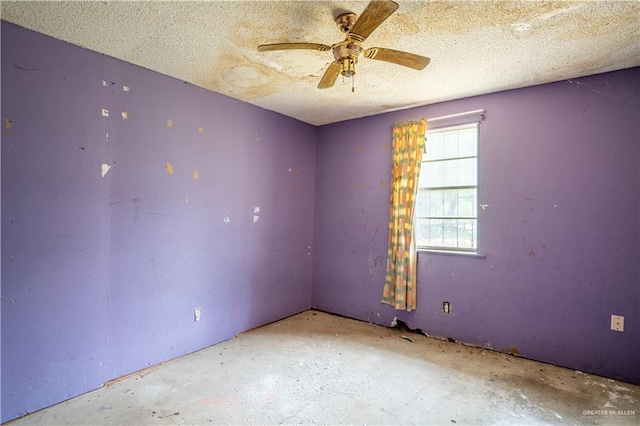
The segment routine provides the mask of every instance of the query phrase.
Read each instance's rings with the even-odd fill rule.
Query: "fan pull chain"
[[[353,74],[352,77],[352,93],[356,92],[355,91],[354,84],[355,78],[355,74]]]

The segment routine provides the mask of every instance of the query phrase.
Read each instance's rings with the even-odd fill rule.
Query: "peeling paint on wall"
[[[130,92],[130,87],[128,86],[122,86],[122,91],[125,92]]]
[[[7,119],[5,119],[5,128],[8,129],[12,129],[12,121]],[[2,136],[11,136],[13,132],[9,131],[3,131],[2,134]]]
[[[257,223],[260,217],[260,207],[256,206],[253,211],[254,215],[253,216],[253,223]]]
[[[171,127],[169,128],[173,127],[174,123],[174,121],[170,119],[166,121],[166,123],[168,127]]]
[[[129,117],[128,111],[123,111],[121,114],[123,120],[127,120]]]
[[[487,207],[491,206],[491,204],[479,204],[479,207],[484,211],[485,211]]]
[[[165,166],[166,170],[166,171],[169,175],[173,175],[174,174],[174,170],[172,165],[170,164],[172,163],[167,162]]]
[[[102,109],[102,116],[107,117],[109,116],[109,110],[105,109]]]
[[[110,165],[106,164],[102,164],[101,169],[101,174],[104,179],[105,176],[109,171],[111,167]]]
[[[192,179],[194,180],[198,180],[199,178],[199,173],[197,169],[194,169],[192,173]]]

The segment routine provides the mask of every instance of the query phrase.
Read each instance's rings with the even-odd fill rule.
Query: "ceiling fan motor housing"
[[[355,65],[363,52],[362,46],[350,40],[345,41],[337,44],[333,49],[334,58],[335,58],[337,62],[341,64],[341,74],[346,77],[350,77],[355,75]]]

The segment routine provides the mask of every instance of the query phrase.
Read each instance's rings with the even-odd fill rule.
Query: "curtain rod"
[[[467,116],[470,115],[480,115],[483,120],[485,111],[484,109],[479,109],[477,110],[476,110],[465,112],[454,114],[443,116],[431,118],[426,118],[427,122],[429,122],[447,119]]]

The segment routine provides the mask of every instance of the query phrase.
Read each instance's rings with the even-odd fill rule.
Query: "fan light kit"
[[[286,43],[266,44],[258,46],[258,51],[262,52],[279,50],[302,49],[324,51],[332,50],[335,59],[329,66],[323,75],[317,87],[323,89],[332,87],[339,75],[352,79],[352,91],[354,91],[353,80],[356,72],[355,66],[361,56],[371,59],[380,60],[420,70],[424,69],[430,62],[429,58],[411,53],[385,48],[376,47],[364,49],[362,44],[373,31],[398,9],[398,4],[390,0],[374,1],[370,2],[359,17],[353,13],[344,13],[336,17],[335,22],[346,36],[344,41],[331,45],[315,43]]]

